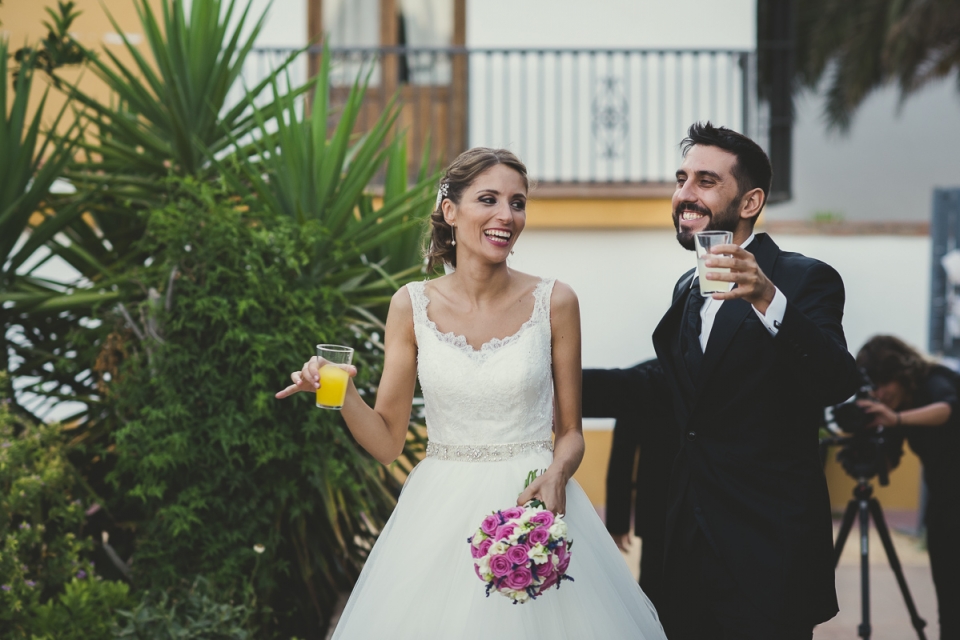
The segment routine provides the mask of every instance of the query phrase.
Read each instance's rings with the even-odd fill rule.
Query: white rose
[[[554,522],[549,529],[549,533],[552,538],[557,539],[561,538],[565,538],[567,534],[567,528],[566,523],[559,519],[554,521]]]
[[[516,600],[521,603],[526,602],[529,598],[529,594],[525,590],[521,591],[508,590],[508,595],[512,598]]]
[[[537,564],[543,564],[547,561],[549,557],[547,549],[539,544],[530,548],[528,552],[528,557],[533,560]]]

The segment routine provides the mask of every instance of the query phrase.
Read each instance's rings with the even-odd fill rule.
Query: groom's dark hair
[[[724,127],[716,127],[708,121],[704,123],[696,122],[690,126],[687,137],[683,139],[680,145],[684,158],[694,145],[713,146],[732,153],[738,160],[732,172],[738,184],[740,198],[755,187],[763,190],[765,205],[772,181],[772,168],[768,156],[758,144],[743,134]]]

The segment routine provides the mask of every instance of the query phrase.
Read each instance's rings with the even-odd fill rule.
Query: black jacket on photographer
[[[922,407],[939,402],[947,403],[951,409],[950,417],[945,424],[935,427],[926,426],[893,428],[889,433],[891,442],[906,439],[923,464],[923,472],[928,492],[926,515],[928,529],[932,518],[934,524],[950,522],[955,526],[960,525],[960,462],[960,375],[943,366],[933,366],[923,383],[919,387],[909,407],[900,407],[902,409]]]

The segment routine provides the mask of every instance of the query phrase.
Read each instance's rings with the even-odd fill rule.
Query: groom
[[[766,201],[772,175],[769,159],[758,145],[738,132],[697,122],[688,130],[672,203],[677,240],[691,251],[696,231],[731,230],[734,243],[718,247],[707,265],[731,269],[715,278],[736,284],[730,291],[703,298],[694,269],[683,275],[675,287],[672,304],[652,336],[677,424],[680,449],[671,473],[666,524],[666,601],[660,613],[669,640],[782,640],[811,639],[813,626],[836,615],[830,503],[818,451],[818,427],[824,406],[844,401],[858,388],[855,361],[847,350],[841,323],[844,301],[843,281],[833,268],[817,260],[781,250],[767,234],[754,234],[753,227]],[[656,396],[639,380],[638,399]]]

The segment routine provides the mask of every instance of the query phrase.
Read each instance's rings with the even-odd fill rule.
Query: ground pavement
[[[918,637],[913,628],[893,572],[890,568],[879,537],[871,524],[869,547],[870,569],[871,640],[909,640]],[[920,615],[928,623],[924,630],[927,640],[936,640],[940,637],[936,613],[937,607],[927,554],[917,538],[907,533],[916,527],[916,516],[915,512],[887,512],[885,516],[892,531],[891,535],[911,594]],[[860,559],[858,526],[856,522],[845,545],[836,577],[840,614],[815,629],[813,640],[858,640],[858,627],[861,620]],[[638,573],[641,541],[633,537],[633,544],[624,557],[636,577]],[[834,524],[835,537],[840,524],[837,520]]]

